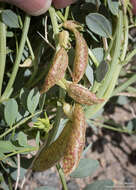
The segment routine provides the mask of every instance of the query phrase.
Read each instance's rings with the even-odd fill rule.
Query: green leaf
[[[40,140],[40,132],[38,130],[36,137],[36,144],[39,148]]]
[[[19,24],[17,15],[11,10],[7,10],[9,9],[2,11],[2,19],[5,24],[11,28],[19,28]]]
[[[83,190],[104,190],[108,189],[112,190],[112,188],[114,184],[112,181],[113,180],[108,179],[106,180],[99,180],[93,183],[86,186]]]
[[[94,33],[99,35],[103,37],[110,38],[111,38],[112,34],[112,28],[111,24],[107,18],[102,15],[98,13],[90,13],[90,14],[86,16],[86,23],[89,29],[94,32]]]
[[[72,173],[70,176],[76,178],[83,178],[91,175],[95,172],[99,165],[99,162],[96,160],[91,159],[87,158],[83,158],[85,159],[81,159],[79,163],[78,168],[73,172]]]
[[[129,121],[126,127],[129,132],[131,133],[131,132],[136,130],[136,119],[134,117],[133,119]]]
[[[22,179],[23,179],[25,174],[27,170],[21,167],[20,170],[20,174],[19,178]],[[17,169],[15,169],[12,173],[11,171],[11,176],[16,182],[17,176]]]
[[[7,153],[15,151],[15,150],[19,148],[15,146],[9,141],[0,141],[0,152],[3,153]]]
[[[119,2],[111,0],[106,1],[108,2],[108,6],[112,14],[116,16],[117,15],[118,15],[119,6]]]
[[[18,111],[18,105],[16,101],[17,100],[11,99],[9,99],[6,103],[5,101],[5,106],[4,113],[5,119],[8,125],[11,126],[13,125],[17,117]]]
[[[42,110],[44,106],[46,95],[45,93],[40,96],[39,105],[40,110]]]
[[[36,89],[32,89],[29,94],[27,100],[27,107],[30,113],[34,113],[37,107],[39,102],[40,94],[38,90]]]
[[[119,96],[117,102],[117,103],[121,105],[125,105],[129,103],[128,97],[124,96]]]
[[[56,188],[47,186],[43,186],[39,187],[34,189],[35,190],[58,190]]]
[[[108,68],[108,64],[104,61],[102,61],[99,65],[97,69],[96,70],[96,80],[97,82],[101,82],[104,78],[107,72],[109,67]]]
[[[93,85],[94,80],[93,71],[92,67],[88,64],[86,69],[85,74],[91,85]]]
[[[0,149],[0,160],[3,160],[5,156],[1,151]]]
[[[20,131],[17,137],[18,142],[20,146],[27,146],[28,145],[27,142],[27,135],[25,133],[21,132]]]
[[[97,58],[98,62],[102,62],[104,57],[104,52],[103,48],[96,48],[92,49],[92,52],[96,58]]]

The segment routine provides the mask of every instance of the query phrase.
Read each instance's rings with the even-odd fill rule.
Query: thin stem
[[[26,40],[28,48],[29,49],[32,60],[32,62],[35,58],[33,50],[30,42],[28,36]]]
[[[17,54],[15,62],[12,73],[7,86],[4,93],[3,92],[2,99],[8,98],[9,97],[9,93],[11,90],[13,85],[18,71],[19,65],[21,61],[22,56],[25,44],[27,37],[28,32],[30,23],[30,17],[31,16],[27,15],[25,17],[24,27],[23,28],[21,40],[19,47],[18,56]]]
[[[56,118],[55,121],[55,125],[51,131],[48,137],[47,144],[45,145],[49,146],[50,144],[54,139],[58,130],[59,124],[60,122],[62,109],[60,105],[58,105],[57,110]],[[57,38],[59,31],[59,27],[57,21],[56,12],[55,14],[55,9],[51,7],[50,7],[49,11],[52,24],[54,33],[54,34]],[[59,93],[59,97],[61,97],[62,91],[62,89],[60,89]],[[58,47],[58,43],[56,40],[56,47]]]
[[[53,32],[55,37],[55,41],[57,45],[58,43],[58,39],[59,27],[57,22],[55,9],[52,7],[50,7],[49,10],[49,12],[52,24],[53,28]]]
[[[126,129],[122,129],[113,127],[105,124],[100,123],[102,122],[98,122],[90,120],[88,121],[91,125],[92,124],[99,127],[108,129],[119,132],[131,134],[135,134],[136,132],[136,131],[131,132]],[[124,128],[125,128],[125,127],[124,126]]]
[[[89,56],[92,60],[96,67],[98,67],[99,63],[95,56],[89,48],[88,51]]]
[[[65,15],[64,16],[66,21],[68,18],[70,6],[67,6],[65,11]]]
[[[1,97],[2,89],[3,79],[4,75],[6,60],[6,26],[2,21],[0,18],[0,95]]]
[[[131,62],[132,57],[136,54],[136,47],[132,52],[128,53],[127,57],[126,58],[123,63],[123,65],[126,65],[130,60]]]
[[[123,18],[124,26],[124,43],[121,56],[120,60],[123,61],[124,61],[126,54],[128,46],[128,32],[129,34],[128,26],[128,18],[126,14],[125,14]]]
[[[32,152],[37,150],[38,148],[38,147],[24,148],[26,147],[22,148],[21,150],[12,152],[13,153],[8,154],[1,158],[0,157],[0,161],[5,159],[14,155],[23,153],[28,152]]]
[[[7,135],[9,133],[13,130],[14,130],[25,123],[26,122],[30,119],[39,114],[43,112],[41,111],[40,111],[36,112],[36,113],[29,116],[25,118],[11,128],[5,132],[1,135],[0,134],[0,139]]]
[[[63,188],[63,190],[68,190],[67,184],[66,183],[65,176],[62,169],[58,163],[56,166],[56,167],[58,171],[62,184]]]
[[[113,91],[112,96],[114,96],[119,93],[126,89],[126,88],[135,82],[136,82],[136,74],[133,75],[133,76],[126,80],[126,82],[125,82],[119,86]]]

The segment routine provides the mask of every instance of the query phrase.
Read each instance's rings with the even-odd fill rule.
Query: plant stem
[[[104,98],[104,102],[100,104],[93,105],[88,107],[86,107],[85,114],[87,119],[91,118],[93,115],[103,107],[111,96],[116,84],[117,80],[119,76],[120,71],[122,67],[122,65],[119,61],[119,57],[121,52],[121,46],[123,50],[122,42],[121,44],[122,40],[123,21],[123,14],[124,13],[120,12],[119,17],[119,19],[117,23],[116,38],[115,44],[112,61],[111,64],[110,69],[107,74],[105,78],[103,83],[101,85],[98,91],[97,96],[103,98]]]
[[[22,148],[21,150],[12,152],[13,153],[8,154],[1,158],[0,157],[0,161],[5,159],[14,155],[23,153],[28,152],[36,151],[38,148],[39,147],[24,148],[26,147]]]
[[[131,62],[132,57],[136,54],[136,47],[132,52],[128,53],[126,58],[123,63],[123,65],[126,65],[130,60]]]
[[[58,171],[62,184],[63,188],[63,190],[68,190],[65,178],[65,176],[62,169],[58,163],[56,166],[56,167]]]
[[[55,39],[56,44],[58,44],[58,39],[59,27],[57,21],[55,9],[52,7],[50,7],[49,10],[49,12],[52,24],[53,28],[53,31]]]
[[[60,105],[58,105],[57,108],[57,112],[55,122],[55,124],[48,137],[47,144],[45,145],[49,146],[54,139],[58,130],[59,124],[60,122],[62,109]],[[57,37],[59,33],[59,27],[57,21],[56,12],[55,14],[55,9],[51,7],[50,7],[49,11],[52,24],[53,28],[54,35],[56,36],[56,40],[57,38]],[[61,94],[62,88],[61,90],[60,88],[59,93],[59,97]],[[54,41],[56,42],[56,47],[58,47],[58,41]]]
[[[115,45],[114,52],[111,63],[110,68],[110,69],[107,74],[102,84],[99,89],[98,93],[97,94],[98,97],[102,97],[104,94],[106,90],[109,85],[110,82],[113,78],[113,73],[116,72],[115,67],[118,62],[118,61],[120,54],[122,39],[123,22],[123,15],[122,11],[120,11],[118,20],[117,25],[117,33],[115,41]]]
[[[119,132],[131,134],[135,134],[136,132],[136,131],[132,132],[128,131],[127,129],[123,129],[117,128],[104,124],[100,123],[102,122],[98,122],[90,120],[87,122],[96,126],[100,126],[99,127],[108,129]]]
[[[112,96],[117,96],[115,95],[123,91],[124,90],[133,83],[136,82],[136,74],[133,75],[133,76],[126,80],[126,82],[125,82],[121,85],[119,86],[113,91]]]
[[[25,44],[27,37],[28,32],[30,23],[30,18],[32,18],[28,15],[26,15],[25,18],[24,26],[23,28],[21,40],[19,47],[18,56],[17,54],[15,62],[12,73],[9,80],[8,84],[2,96],[2,100],[8,98],[13,85],[18,71],[19,65],[21,61],[22,56],[24,49]]]
[[[9,133],[13,130],[14,130],[20,126],[21,125],[22,125],[27,121],[37,115],[43,112],[41,111],[40,111],[36,112],[36,113],[29,116],[25,118],[11,128],[5,132],[1,135],[0,134],[0,139],[7,135]]]
[[[49,136],[47,143],[47,146],[53,141],[55,137],[58,130],[61,117],[62,109],[63,108],[59,105],[58,104],[56,117],[55,124],[55,125],[52,131],[50,132],[52,132]],[[57,21],[55,10],[54,8],[50,7],[49,11],[52,23],[54,34],[56,38],[57,39],[59,31],[59,27]],[[64,174],[59,164],[56,165],[56,166],[59,173],[60,178],[63,186],[64,190],[68,190]],[[60,98],[64,98],[65,94],[64,96],[64,91],[65,90],[61,89],[59,91],[59,96]],[[58,49],[58,42],[56,39],[56,46]]]
[[[6,25],[3,23],[1,17],[0,19],[0,96],[1,98],[2,88],[3,80],[5,68],[6,60]]]
[[[67,6],[66,8],[64,18],[65,16],[65,22],[68,18],[70,6]]]

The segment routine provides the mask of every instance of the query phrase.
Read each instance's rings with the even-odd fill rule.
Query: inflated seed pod
[[[70,135],[71,137],[72,127],[73,127],[71,121],[69,121],[64,128],[62,132],[59,137],[58,137],[56,141],[55,141],[48,147],[43,147],[41,151],[38,156],[34,162],[33,167],[32,169],[36,171],[43,171],[48,169],[53,166],[62,159],[66,150],[67,145],[69,141]]]
[[[91,92],[86,88],[81,85],[73,83],[72,83],[68,85],[67,89],[68,95],[72,98],[77,102],[81,104],[91,105],[97,103],[101,103],[105,100],[97,98],[95,94]]]
[[[67,21],[65,22],[64,22],[63,26],[68,29],[72,31],[74,33],[76,42],[75,55],[74,61],[73,70],[72,78],[73,82],[78,83],[82,78],[85,72],[88,62],[88,47],[86,42],[83,37],[80,33],[76,28],[81,28],[81,27],[77,22],[73,21]]]
[[[62,47],[57,51],[57,52],[54,57],[53,62],[49,71],[45,79],[44,83],[40,92],[41,94],[45,92],[46,92],[60,80],[64,77],[66,69],[67,69],[68,63],[68,55],[66,50]]]
[[[64,157],[61,164],[65,175],[67,175],[74,171],[76,167],[77,167],[80,160],[81,155],[85,144],[85,140],[86,124],[84,112],[81,105],[79,104],[75,104],[75,107],[73,112],[72,123],[72,128],[71,135],[69,139],[69,141],[67,145],[66,150],[64,154]]]

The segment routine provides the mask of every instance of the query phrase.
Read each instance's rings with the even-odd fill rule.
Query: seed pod
[[[36,171],[43,171],[48,169],[53,166],[63,158],[66,147],[69,141],[69,139],[71,135],[72,127],[72,123],[69,121],[64,128],[62,132],[55,142],[54,142],[48,147],[43,147],[41,151],[38,156],[34,162],[33,167],[32,169]]]
[[[41,90],[41,94],[45,92],[46,92],[60,80],[64,77],[66,69],[67,69],[68,63],[68,56],[66,51],[62,46],[57,52],[54,57],[52,65],[50,69],[44,82],[43,86]]]
[[[86,124],[84,112],[81,105],[77,104],[75,104],[75,107],[73,112],[72,127],[71,135],[64,154],[64,157],[61,164],[65,175],[67,175],[74,171],[76,167],[77,167],[80,160],[81,154],[83,150],[85,144],[85,140]]]
[[[78,83],[82,78],[85,72],[88,62],[88,49],[87,44],[83,37],[78,31],[76,28],[81,28],[81,27],[77,22],[71,21],[66,21],[63,26],[68,29],[70,30],[74,33],[76,41],[75,57],[74,59],[73,72],[72,76],[73,82]]]
[[[100,103],[104,101],[105,100],[97,98],[95,94],[91,92],[86,88],[81,85],[73,83],[69,84],[69,85],[67,89],[68,93],[68,95],[71,97],[77,102],[81,104],[91,105],[95,103]]]

